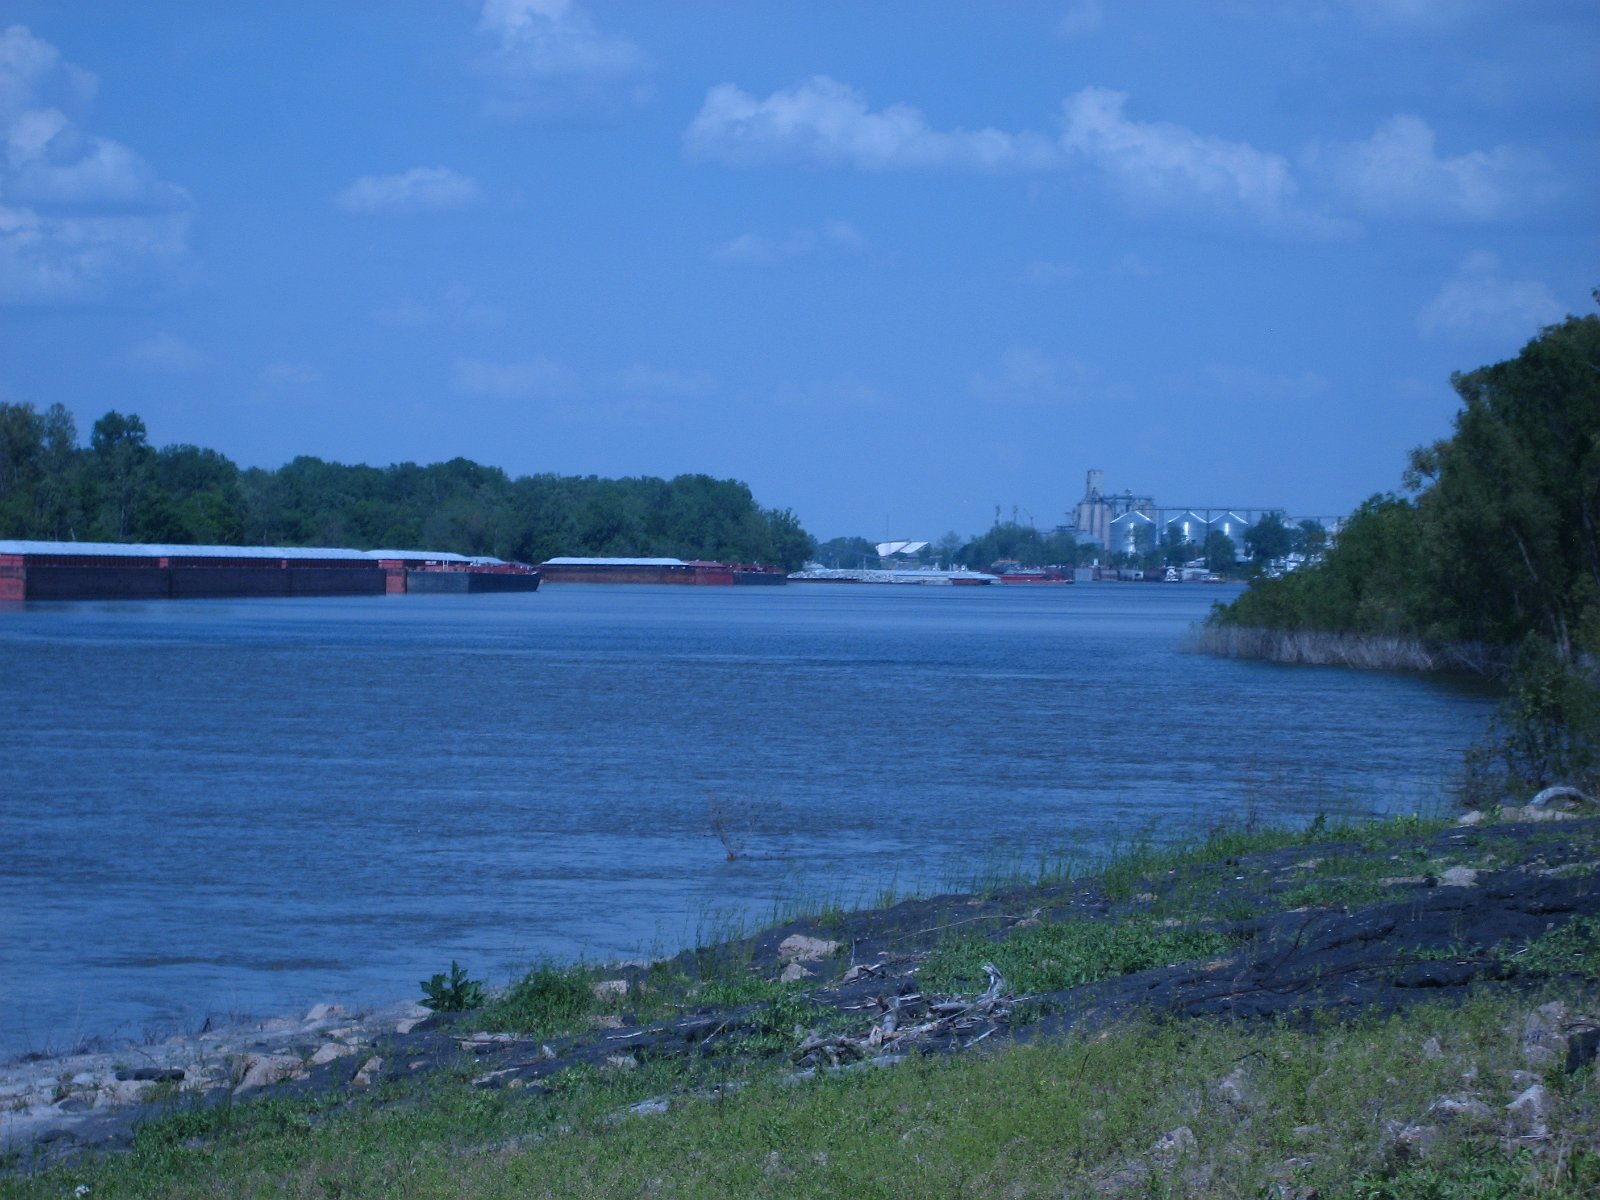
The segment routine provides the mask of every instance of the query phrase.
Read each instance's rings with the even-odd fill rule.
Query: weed
[[[422,1005],[437,1012],[457,1012],[480,1008],[485,1001],[481,982],[469,979],[465,970],[453,959],[447,976],[441,972],[420,983],[424,995]]]
[[[1600,1187],[1600,1156],[1580,1151],[1568,1164],[1539,1163],[1526,1149],[1511,1153],[1501,1149],[1468,1143],[1459,1155],[1441,1165],[1409,1164],[1384,1177],[1362,1176],[1355,1181],[1353,1194],[1359,1200],[1499,1200],[1503,1197],[1542,1195],[1554,1198],[1592,1196],[1591,1188]]]
[[[1158,966],[1224,954],[1231,942],[1220,932],[1190,927],[1160,927],[1149,921],[1129,920],[1116,923],[1085,920],[1048,924],[1015,931],[998,943],[981,938],[961,938],[934,951],[918,976],[925,988],[950,992],[981,990],[986,981],[981,964],[992,961],[1015,993],[1049,992]]]
[[[1518,973],[1556,976],[1566,974],[1577,975],[1591,982],[1600,982],[1600,917],[1577,916],[1560,927],[1530,942],[1513,960]]]
[[[582,1024],[585,1018],[598,1011],[598,1002],[592,988],[591,972],[582,968],[562,968],[542,963],[484,1007],[475,1024],[481,1027],[524,1033],[538,1037],[569,1031]]]

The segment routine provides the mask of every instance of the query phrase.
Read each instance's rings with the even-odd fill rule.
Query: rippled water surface
[[[1003,862],[1086,856],[1128,837],[1182,834],[1253,807],[1264,819],[1303,822],[1318,812],[1365,814],[1431,806],[1490,709],[1482,692],[1439,679],[1222,661],[1177,652],[1185,630],[1230,589],[1113,584],[1054,588],[685,588],[552,585],[535,595],[32,605],[0,613],[0,969],[6,982],[0,1054],[67,1045],[84,1035],[153,1036],[221,1016],[404,997],[453,957],[495,980],[541,956],[629,956],[675,948],[740,916],[763,916],[799,898],[865,903],[885,887],[932,888]]]

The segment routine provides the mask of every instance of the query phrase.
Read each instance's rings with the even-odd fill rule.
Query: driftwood
[[[1555,785],[1542,790],[1528,802],[1528,807],[1544,807],[1554,800],[1565,799],[1575,800],[1591,806],[1596,805],[1596,800],[1575,787],[1564,785]]]
[[[867,1007],[879,1010],[882,1015],[862,1034],[813,1035],[805,1039],[792,1057],[799,1065],[839,1067],[843,1064],[881,1055],[887,1047],[902,1047],[918,1039],[931,1036],[968,1038],[959,1045],[969,1046],[988,1037],[1007,1022],[1016,998],[1007,996],[1005,980],[993,963],[985,963],[982,968],[989,980],[989,987],[976,999],[930,999],[919,992],[877,996]]]

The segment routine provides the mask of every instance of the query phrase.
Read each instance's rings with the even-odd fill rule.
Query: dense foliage
[[[94,424],[88,447],[80,447],[73,416],[59,404],[41,414],[28,404],[0,403],[0,537],[88,541],[421,548],[536,562],[558,555],[659,555],[773,563],[796,570],[811,552],[812,540],[791,511],[759,508],[745,483],[699,475],[613,479],[545,474],[511,479],[503,471],[459,458],[427,466],[405,463],[381,468],[300,457],[276,470],[242,470],[216,451],[181,444],[154,449],[140,417],[110,412]]]
[[[1406,480],[1411,496],[1375,496],[1356,511],[1318,565],[1275,579],[1257,579],[1243,596],[1211,618],[1218,625],[1284,631],[1313,630],[1475,645],[1490,650],[1486,660],[1507,664],[1508,697],[1497,716],[1491,741],[1476,753],[1477,772],[1492,771],[1522,790],[1564,780],[1600,781],[1600,406],[1600,317],[1590,315],[1547,327],[1514,358],[1452,378],[1462,403],[1451,437],[1412,452]]]
[[[1016,561],[1026,566],[1071,565],[1077,563],[1079,550],[1076,540],[1069,532],[1042,532],[1030,525],[1023,525],[1015,521],[1001,521],[997,519],[989,531],[962,546],[957,553],[959,560],[976,569],[982,569],[993,563],[1004,561]]]
[[[1530,634],[1549,644],[1563,663],[1600,652],[1600,317],[1588,316],[1547,328],[1514,359],[1453,377],[1462,405],[1451,437],[1413,452],[1407,478],[1413,498],[1391,495],[1371,498],[1353,515],[1319,565],[1275,580],[1260,580],[1217,619],[1224,623],[1271,628],[1405,635],[1513,648]]]

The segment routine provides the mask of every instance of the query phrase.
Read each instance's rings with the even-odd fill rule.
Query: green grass
[[[1148,920],[1130,919],[1117,922],[1081,920],[1046,924],[1015,930],[999,942],[975,937],[956,938],[935,950],[917,974],[922,988],[941,993],[982,992],[988,985],[981,965],[991,962],[1006,980],[1008,990],[1019,995],[1049,992],[1145,969],[1224,954],[1232,945],[1224,935],[1212,930],[1179,927],[1163,928]]]
[[[678,1100],[665,1116],[620,1116],[636,1100],[708,1082],[680,1065],[648,1064],[630,1072],[574,1071],[549,1095],[479,1091],[455,1076],[392,1094],[393,1104],[265,1101],[202,1117],[178,1116],[148,1125],[132,1152],[30,1178],[0,1180],[0,1197],[55,1200],[84,1185],[90,1197],[463,1197],[479,1200],[519,1197],[897,1197],[1181,1195],[1239,1198],[1275,1195],[1280,1182],[1351,1198],[1541,1196],[1575,1200],[1600,1188],[1595,1111],[1600,1094],[1591,1071],[1545,1079],[1556,1099],[1543,1152],[1508,1154],[1496,1148],[1498,1132],[1445,1126],[1425,1163],[1406,1161],[1392,1152],[1392,1123],[1423,1120],[1433,1099],[1470,1088],[1498,1112],[1512,1094],[1511,1071],[1524,1066],[1508,1030],[1544,995],[1418,1009],[1401,1018],[1301,1029],[1143,1021],[1050,1044],[924,1060],[786,1085],[774,1069],[716,1076],[748,1084],[738,1093]],[[1193,1150],[1164,1160],[1151,1148],[1180,1125],[1193,1132]],[[1239,1099],[1220,1100],[1217,1085],[1231,1078]],[[1442,1053],[1423,1052],[1428,1038],[1438,1039]]]
[[[1554,976],[1566,974],[1576,975],[1592,983],[1600,982],[1600,918],[1579,916],[1573,918],[1558,928],[1532,941],[1520,954],[1513,956],[1512,962],[1520,973]]]
[[[597,974],[591,969],[540,964],[475,1013],[470,1022],[472,1027],[525,1034],[539,1038],[569,1032],[582,1026],[587,1018],[602,1011],[605,1006],[592,989]]]

